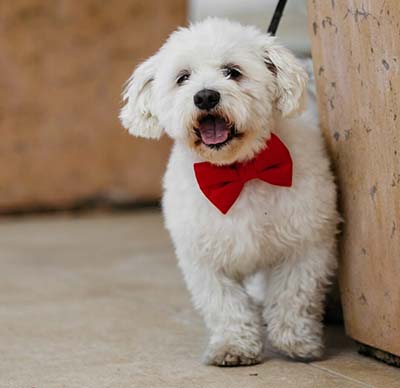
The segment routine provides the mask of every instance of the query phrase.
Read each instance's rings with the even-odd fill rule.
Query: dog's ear
[[[306,85],[308,77],[300,63],[290,51],[276,43],[270,40],[274,38],[269,37],[269,44],[264,50],[264,60],[268,70],[272,72],[276,79],[276,104],[277,108],[281,113],[283,117],[289,117],[300,113],[305,109],[306,103]]]
[[[153,138],[157,139],[161,137],[163,131],[154,112],[153,83],[158,59],[156,54],[138,66],[131,76],[123,93],[123,98],[125,105],[121,110],[119,117],[124,127],[133,135],[148,138]]]

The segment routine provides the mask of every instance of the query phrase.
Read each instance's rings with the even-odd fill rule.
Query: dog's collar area
[[[265,149],[255,156],[251,161],[223,166],[218,166],[208,162],[194,163],[194,170],[196,179],[200,189],[210,202],[224,214],[226,214],[239,196],[242,189],[247,182],[254,179],[259,179],[267,183],[277,186],[290,187],[292,184],[292,160],[289,151],[283,143],[276,135],[272,134],[270,139],[266,143]]]

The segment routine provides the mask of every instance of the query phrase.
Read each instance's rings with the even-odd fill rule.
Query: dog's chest
[[[274,240],[279,230],[281,234],[284,224],[284,210],[280,207],[281,200],[280,196],[287,189],[279,187],[275,187],[256,179],[246,183],[235,203],[226,215],[221,214],[213,205],[209,211],[211,222],[219,229],[223,229],[232,246],[236,246],[237,254],[240,255],[244,254],[257,256],[272,252],[279,242]],[[206,198],[207,204],[207,208],[210,208],[210,204]]]
[[[176,185],[172,182],[178,180],[173,171],[169,171],[165,178],[164,212],[167,226],[170,231],[178,250],[183,247],[202,260],[208,260],[211,256],[214,263],[226,267],[228,263],[237,266],[241,263],[250,270],[249,261],[258,266],[260,260],[265,261],[275,260],[286,237],[289,242],[291,232],[286,226],[284,201],[288,194],[288,188],[273,186],[256,179],[246,183],[235,203],[226,215],[222,214],[204,195],[200,190],[192,173],[188,173],[184,179],[183,184]]]

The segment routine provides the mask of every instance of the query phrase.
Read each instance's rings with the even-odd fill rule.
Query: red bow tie
[[[253,179],[259,179],[264,181],[273,185],[290,187],[292,183],[292,160],[288,150],[278,137],[272,134],[270,139],[267,141],[266,148],[250,161],[245,163],[235,163],[231,165],[223,166],[217,166],[207,162],[195,163],[194,168],[196,179],[201,190],[204,194],[223,214],[227,213],[238,197],[246,182]]]

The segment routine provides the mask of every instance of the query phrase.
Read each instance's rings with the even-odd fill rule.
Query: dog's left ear
[[[300,63],[292,53],[287,49],[273,42],[269,41],[268,45],[264,50],[264,60],[269,71],[271,71],[276,78],[276,104],[277,108],[281,113],[283,117],[290,117],[300,113],[305,109],[306,103],[306,85],[308,77],[305,71],[302,67]]]
[[[161,137],[163,131],[159,124],[158,119],[154,112],[153,84],[155,75],[158,58],[156,54],[138,66],[131,76],[123,93],[123,100],[126,102],[120,113],[120,119],[124,127],[133,135],[148,138],[153,138],[157,139]]]

